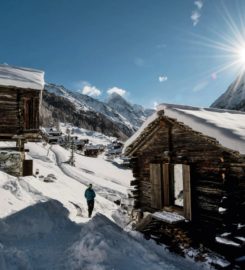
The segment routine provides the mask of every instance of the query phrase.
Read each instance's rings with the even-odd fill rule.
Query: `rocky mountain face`
[[[108,102],[107,100],[107,105],[115,111],[119,113],[128,123],[132,125],[132,127],[136,127],[138,129],[148,116],[152,114],[155,110],[147,110],[142,107],[144,106],[138,105],[136,104],[132,105],[128,102],[121,96],[115,93],[114,93],[109,96]]]
[[[227,109],[245,111],[245,73],[241,74],[243,75],[238,76],[238,78],[228,87],[227,91],[220,96],[210,107],[223,109]]]
[[[149,115],[154,112],[154,110],[146,109],[139,105],[132,105],[122,97],[116,94],[111,95],[111,96],[107,102],[103,102],[86,95],[76,92],[70,91],[63,87],[53,84],[46,84],[43,96],[43,101],[41,113],[41,124],[44,126],[48,126],[53,124],[56,122],[68,122],[80,127],[96,131],[98,131],[110,136],[114,136],[124,140],[131,136],[140,126]]]

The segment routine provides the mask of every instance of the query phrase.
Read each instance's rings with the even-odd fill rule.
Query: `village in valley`
[[[126,91],[117,87],[108,88],[108,100],[98,99],[103,92],[85,81],[79,82],[83,89],[77,91],[49,82],[52,71],[36,64],[25,65],[2,63],[0,69],[0,270],[60,270],[119,270],[206,269],[243,270],[245,264],[245,69],[229,83],[228,89],[217,96],[213,95],[211,106],[200,106],[174,98],[178,102],[166,102],[164,98],[150,109],[128,101]],[[203,10],[208,1],[196,0],[191,18],[194,28],[198,24]],[[90,185],[96,194],[93,213],[88,213],[88,202],[85,193]],[[150,71],[150,64],[139,57],[134,60],[136,67]],[[210,76],[215,84],[220,70]],[[167,76],[159,76],[159,83],[164,83],[168,80]],[[207,87],[211,84],[206,78],[201,87]],[[158,45],[157,50],[165,49],[165,45]],[[234,62],[245,65],[245,59]],[[192,93],[200,92],[200,86]]]

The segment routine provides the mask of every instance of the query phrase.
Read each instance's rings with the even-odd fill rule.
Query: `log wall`
[[[35,133],[39,128],[39,109],[40,91],[28,89],[8,88],[0,87],[0,139],[10,139],[14,135],[20,135],[26,132],[34,131]]]

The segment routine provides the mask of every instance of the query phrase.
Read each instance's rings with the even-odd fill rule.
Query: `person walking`
[[[87,201],[88,209],[88,215],[89,219],[91,217],[94,206],[94,199],[96,196],[96,195],[92,187],[92,184],[89,184],[89,186],[86,190],[84,195]]]

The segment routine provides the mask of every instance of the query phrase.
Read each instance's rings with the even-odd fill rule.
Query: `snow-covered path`
[[[94,172],[94,168],[91,169],[89,165],[89,169],[84,168],[83,159],[91,163],[91,160],[94,161],[94,158],[85,157],[75,154],[76,159],[79,164],[78,167],[73,167],[66,163],[67,159],[67,151],[59,146],[54,146],[50,149],[54,154],[57,162],[57,166],[61,169],[64,174],[87,186],[91,183],[93,183],[94,189],[96,193],[104,197],[113,201],[122,198],[126,198],[127,190],[128,186],[122,186],[121,182],[112,177],[108,177],[108,175],[103,175],[101,172],[99,175]],[[103,161],[102,166],[108,164]]]

